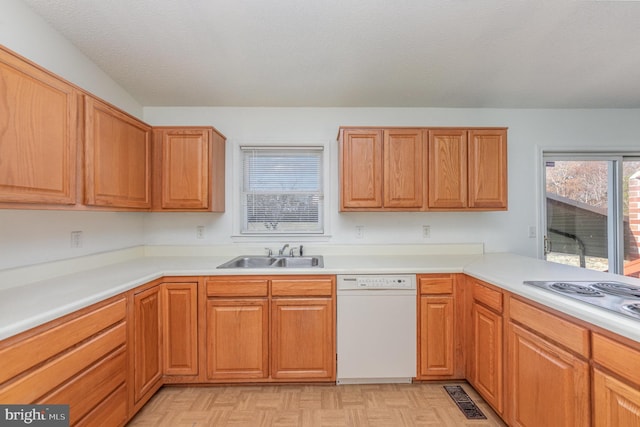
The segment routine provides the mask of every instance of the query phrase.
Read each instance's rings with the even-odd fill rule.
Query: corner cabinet
[[[153,211],[200,211],[225,212],[225,137],[212,127],[153,127]]]
[[[161,284],[155,284],[132,294],[133,305],[133,392],[132,407],[141,407],[155,392],[161,385],[163,364],[162,363],[162,322],[161,297]]]
[[[18,203],[71,205],[76,204],[77,154],[80,138],[78,127],[78,117],[80,93],[71,85],[20,57],[0,47],[0,203]]]
[[[206,351],[207,381],[212,382],[298,382],[302,381],[325,382],[335,381],[335,278],[331,276],[266,276],[222,276],[208,279],[206,283],[207,304]]]
[[[85,96],[85,205],[121,208],[136,210],[148,210],[151,206],[151,127],[105,103],[89,96]]]
[[[198,366],[198,282],[187,282],[178,281],[174,282],[166,282],[161,285],[162,335],[163,352],[162,357],[164,367],[163,371],[165,376],[196,377],[199,371]]]
[[[339,131],[340,211],[353,211],[502,210],[507,209],[507,128],[359,128],[341,127]]]
[[[471,325],[468,346],[469,350],[468,365],[468,380],[483,398],[488,403],[493,407],[496,412],[502,415],[504,410],[503,401],[504,397],[503,370],[503,296],[500,291],[477,279],[467,278],[467,284],[471,294]]]

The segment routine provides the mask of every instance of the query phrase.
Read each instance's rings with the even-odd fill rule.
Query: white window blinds
[[[243,171],[243,179],[241,195],[243,219],[241,232],[248,234],[280,234],[323,233],[322,147],[248,147],[241,147]]]

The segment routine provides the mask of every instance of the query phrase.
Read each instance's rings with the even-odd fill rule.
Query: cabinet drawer
[[[276,297],[281,296],[333,296],[334,280],[330,277],[326,278],[320,278],[306,279],[302,278],[298,279],[274,279],[271,284],[272,288],[272,296]]]
[[[90,427],[96,425],[96,420],[99,420],[99,424],[103,426],[123,426],[127,418],[127,389],[125,385],[122,385],[104,401],[94,409],[75,426],[80,427]]]
[[[207,280],[206,284],[207,296],[220,297],[241,296],[257,296],[266,297],[268,294],[268,279],[230,278],[223,278],[225,279]]]
[[[444,276],[438,276],[420,277],[418,278],[420,294],[422,295],[453,294],[453,278],[449,274]]]
[[[503,310],[503,296],[501,292],[492,289],[488,287],[483,285],[477,281],[473,281],[473,298],[474,300],[483,304],[501,314]]]
[[[530,328],[586,358],[589,357],[589,330],[585,328],[572,323],[550,313],[541,310],[523,302],[512,298],[510,302],[509,312],[510,318]]]
[[[640,352],[594,332],[592,336],[593,344],[593,358],[594,362],[599,364],[606,368],[640,386]]]
[[[98,336],[51,361],[21,377],[15,381],[0,389],[0,402],[7,403],[23,404],[33,402],[67,380],[83,370],[118,347],[125,344],[126,338],[126,323],[123,322]]]
[[[93,408],[109,397],[110,394],[126,381],[126,352],[124,346],[121,349],[102,360],[51,394],[42,399],[37,403],[46,404],[70,404],[70,423],[73,425]]]
[[[124,319],[126,314],[126,300],[123,298],[105,306],[94,310],[89,313],[71,320],[60,325],[9,346],[0,350],[0,358],[3,362],[0,371],[0,384],[59,353],[73,346],[104,329]]]

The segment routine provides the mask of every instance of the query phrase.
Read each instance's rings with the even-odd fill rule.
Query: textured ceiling
[[[310,106],[333,107],[433,107],[640,108],[640,1],[490,0],[79,0],[23,0],[145,106]]]

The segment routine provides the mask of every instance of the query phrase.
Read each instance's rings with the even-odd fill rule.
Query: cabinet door
[[[506,130],[470,130],[469,135],[469,208],[507,209],[507,153]]]
[[[419,337],[419,370],[418,374],[421,378],[450,376],[454,374],[454,298],[450,296],[420,296]]]
[[[508,369],[509,387],[507,395],[511,396],[511,426],[559,426],[590,426],[590,391],[588,363],[518,326],[510,322],[509,327],[509,365]]]
[[[151,127],[87,95],[85,103],[85,163],[86,185],[85,203],[89,205],[142,209],[150,208],[150,194]]]
[[[272,342],[271,346],[272,368],[272,379],[293,380],[320,380],[335,381],[335,312],[333,300],[329,298],[309,298],[291,299],[274,299],[272,303]]]
[[[164,283],[162,296],[163,310],[162,322],[163,326],[163,349],[164,371],[165,375],[197,375],[198,371],[197,298],[197,283]]]
[[[463,130],[429,130],[428,135],[428,174],[429,178],[428,197],[428,208],[462,208],[467,207],[467,132]]]
[[[210,178],[211,162],[210,131],[202,129],[189,130],[185,129],[165,129],[154,132],[154,136],[161,141],[161,166],[159,171],[161,179],[155,183],[160,187],[161,209],[184,209],[205,210],[209,208],[210,202]]]
[[[383,164],[382,157],[383,139],[381,130],[344,130],[340,146],[341,156],[340,164],[341,182],[341,208],[381,208],[383,203],[382,186]]]
[[[503,413],[503,366],[502,355],[503,349],[502,316],[493,312],[481,305],[474,302],[472,306],[472,333],[471,376],[470,381],[474,387],[487,402],[499,413]]]
[[[160,286],[156,286],[134,295],[134,394],[135,402],[139,401],[158,384],[162,377],[161,338],[161,323]]]
[[[210,380],[227,381],[231,380],[266,379],[268,375],[269,321],[268,299],[209,299],[207,303],[207,329],[206,333],[207,349],[207,375]]]
[[[384,143],[383,147],[384,165],[384,183],[383,187],[384,199],[384,207],[409,208],[421,208],[423,204],[423,187],[424,183],[423,166],[424,162],[423,151],[422,131],[418,129],[395,129],[384,131]]]
[[[70,204],[76,203],[76,157],[78,141],[77,120],[78,92],[71,86],[22,59],[14,56],[0,47],[0,202]]]
[[[640,426],[640,389],[633,387],[618,380],[595,368],[593,380],[594,388],[594,425],[600,427],[636,426]]]

